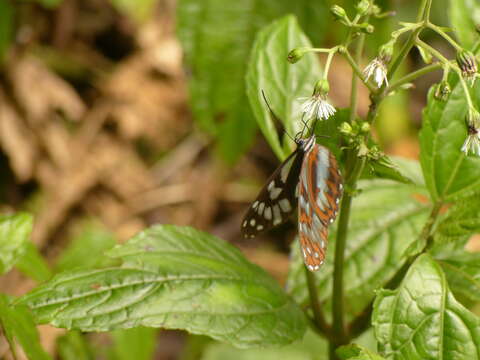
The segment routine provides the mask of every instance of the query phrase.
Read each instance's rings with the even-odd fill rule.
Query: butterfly
[[[242,222],[241,231],[245,237],[251,238],[287,221],[298,205],[298,225],[299,237],[304,263],[310,271],[317,271],[323,263],[325,258],[328,235],[328,227],[336,218],[343,189],[342,179],[335,156],[325,147],[316,143],[316,137],[314,134],[306,138],[297,135],[295,141],[297,148],[274,172],[267,181],[256,199],[250,206]]]

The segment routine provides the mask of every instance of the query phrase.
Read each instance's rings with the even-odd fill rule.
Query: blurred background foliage
[[[0,279],[0,292],[12,295],[21,295],[59,270],[100,265],[98,255],[118,241],[123,241],[152,223],[170,223],[194,226],[236,243],[248,257],[285,282],[288,264],[288,247],[296,228],[289,223],[253,242],[241,241],[239,231],[240,220],[248,203],[278,163],[272,151],[260,135],[246,95],[245,77],[254,39],[260,29],[282,15],[293,14],[314,45],[323,47],[335,45],[344,34],[344,28],[332,20],[327,9],[335,2],[350,10],[356,1],[310,0],[235,0],[0,0],[0,195],[2,212],[26,210],[35,214],[33,242],[15,269]],[[201,337],[188,337],[182,332],[135,329],[107,334],[85,334],[41,326],[41,342],[49,353],[63,359],[198,359],[201,352],[204,359],[257,359],[259,350],[239,351]],[[399,93],[383,104],[375,128],[377,139],[388,153],[417,159],[419,150],[417,137],[426,91],[440,76],[437,72],[416,82],[414,90]],[[382,22],[375,21],[376,33],[368,38],[364,65],[376,54],[376,48],[387,40],[397,21],[413,21],[418,0],[380,0],[378,4],[386,10],[397,10],[397,16]],[[348,107],[351,72],[342,58],[335,58],[330,78],[332,102],[339,108]],[[263,358],[320,359],[319,350],[326,344],[312,336],[307,336],[302,344],[261,354]],[[436,23],[448,25],[448,13],[456,14],[460,10],[450,7],[450,0],[435,0],[433,11]],[[410,71],[423,65],[418,52],[413,51],[403,71]],[[360,89],[360,114],[365,115],[369,103],[366,88]],[[432,37],[426,40],[451,57],[444,45]],[[0,358],[9,347],[0,340]],[[372,342],[370,335],[359,341],[368,347]],[[317,79],[312,78],[306,86],[312,88]]]

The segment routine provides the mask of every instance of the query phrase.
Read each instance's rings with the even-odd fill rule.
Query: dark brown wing
[[[286,221],[294,211],[297,204],[296,190],[304,153],[300,146],[278,167],[270,177],[256,199],[251,205],[242,221],[241,230],[244,236],[251,238],[265,231]]]
[[[312,149],[305,154],[300,174],[299,187],[299,200],[298,204],[299,214],[299,236],[303,258],[306,266],[311,271],[317,271],[324,261],[326,251],[328,236],[328,227],[336,218],[343,187],[342,182],[337,163],[332,153],[326,148],[316,144]]]

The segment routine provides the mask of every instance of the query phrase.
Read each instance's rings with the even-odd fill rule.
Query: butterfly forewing
[[[251,205],[246,214],[242,223],[242,232],[245,237],[253,237],[265,231],[286,221],[295,209],[297,204],[296,193],[296,188],[301,169],[304,152],[302,147],[298,147],[275,171],[270,177],[255,201]]]
[[[317,271],[324,261],[326,251],[328,236],[328,226],[333,222],[337,215],[342,189],[342,181],[335,158],[328,149],[320,145],[316,144],[306,152],[304,156],[300,174],[298,203],[299,219],[299,236],[302,254],[306,265],[310,271]]]

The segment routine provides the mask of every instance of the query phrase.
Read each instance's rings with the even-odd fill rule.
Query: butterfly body
[[[250,207],[242,223],[242,231],[245,237],[253,237],[288,220],[298,205],[298,226],[300,243],[305,264],[310,271],[316,271],[323,263],[325,256],[328,234],[328,227],[334,220],[338,212],[338,207],[343,187],[341,177],[335,157],[326,147],[316,144],[316,139],[313,135],[305,139],[296,139],[297,148],[275,171],[269,179],[257,198]]]

